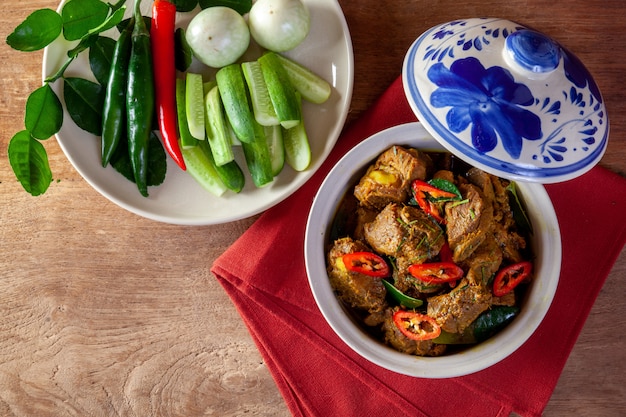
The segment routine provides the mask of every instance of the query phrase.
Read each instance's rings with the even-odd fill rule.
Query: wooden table
[[[0,47],[1,76],[0,137],[0,346],[0,416],[52,416],[245,415],[285,416],[289,413],[253,342],[231,302],[209,271],[212,262],[254,222],[255,218],[212,227],[181,227],[149,221],[119,208],[92,189],[73,168],[53,138],[45,143],[55,180],[46,194],[34,199],[16,181],[8,164],[6,149],[12,135],[23,128],[25,97],[41,83],[41,52],[22,53],[11,50],[3,41]],[[626,3],[622,0],[511,0],[500,2],[438,0],[434,1],[341,0],[354,44],[356,78],[348,121],[358,118],[399,74],[406,49],[419,34],[433,25],[462,17],[495,16],[516,20],[553,36],[579,56],[593,74],[602,91],[611,117],[611,140],[601,165],[626,176]],[[623,342],[623,330],[626,325],[626,252],[622,252],[597,300],[546,409],[545,416],[626,416],[626,347]],[[4,4],[0,19],[2,39],[35,8],[56,8],[57,0],[23,0]]]

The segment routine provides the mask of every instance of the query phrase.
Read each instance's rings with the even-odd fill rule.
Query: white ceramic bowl
[[[482,370],[504,359],[525,343],[537,328],[546,314],[556,291],[559,278],[561,262],[561,243],[559,226],[552,204],[543,186],[539,184],[516,182],[534,229],[532,245],[536,258],[534,262],[535,274],[517,317],[503,330],[493,337],[463,351],[439,357],[419,357],[399,352],[368,335],[351,319],[335,296],[327,275],[325,247],[330,225],[339,203],[346,192],[350,192],[365,167],[372,163],[380,153],[393,145],[411,146],[424,150],[445,150],[419,123],[410,123],[379,132],[362,142],[343,157],[330,172],[322,184],[313,202],[306,229],[305,244],[305,260],[309,283],[318,307],[329,324],[339,337],[351,348],[366,359],[386,369],[411,376],[427,378],[446,378],[469,374]]]

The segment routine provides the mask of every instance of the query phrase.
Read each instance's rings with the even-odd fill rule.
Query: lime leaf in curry
[[[512,180],[506,188],[509,193],[509,202],[513,215],[513,217],[518,227],[521,231],[526,232],[532,235],[533,233],[533,229],[532,224],[529,219],[527,214],[517,192],[517,187],[515,182]]]
[[[435,178],[428,181],[428,185],[429,184],[436,188],[445,192],[450,193],[456,195],[453,197],[437,197],[430,194],[429,199],[432,201],[452,201],[461,200],[462,196],[459,190],[456,185],[449,181],[441,178]]]
[[[472,344],[479,343],[486,340],[501,330],[517,316],[519,312],[519,308],[515,306],[496,306],[483,313],[465,329],[463,333],[449,333],[443,330],[437,338],[433,339],[433,342],[439,344]]]
[[[396,301],[400,304],[407,308],[415,308],[419,307],[423,305],[423,300],[419,299],[408,296],[395,287],[394,285],[383,278],[382,282],[386,289],[389,295]]]

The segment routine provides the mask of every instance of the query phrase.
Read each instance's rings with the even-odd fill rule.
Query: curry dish
[[[513,183],[467,165],[449,153],[439,152],[429,153],[410,148],[393,146],[381,154],[358,181],[352,192],[345,196],[334,220],[327,252],[327,265],[330,282],[338,298],[354,318],[370,333],[398,351],[421,356],[438,356],[483,341],[505,327],[518,313],[524,291],[532,275],[532,254],[527,242],[531,224],[518,219],[526,219],[516,194]]]

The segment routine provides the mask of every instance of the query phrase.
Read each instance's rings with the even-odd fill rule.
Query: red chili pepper
[[[441,334],[441,328],[433,318],[429,316],[411,311],[399,310],[393,314],[394,325],[407,337],[413,340],[420,341],[433,339],[437,337]]]
[[[441,248],[439,252],[439,257],[441,262],[453,262],[453,253],[448,243],[449,242],[445,242],[443,246]]]
[[[390,275],[390,270],[388,264],[383,258],[376,254],[371,252],[355,252],[343,255],[342,258],[344,264],[349,271],[357,272],[374,277],[386,277]]]
[[[442,190],[431,185],[426,182],[419,180],[414,180],[412,184],[415,199],[421,209],[435,219],[438,223],[445,223],[445,220],[434,203],[427,199],[427,194],[434,198],[453,198],[457,196],[453,193]]]
[[[175,28],[176,6],[166,0],[155,0],[152,9],[152,20],[150,32],[152,48],[154,79],[155,78],[155,94],[157,118],[164,146],[171,157],[185,171],[186,167],[178,141],[177,114],[175,96],[175,82],[176,78],[175,61]]]
[[[529,278],[532,271],[532,263],[528,261],[525,261],[510,265],[500,270],[496,276],[493,285],[493,294],[498,297],[505,295],[514,289],[519,284]]]
[[[413,180],[413,189],[417,192],[423,193],[427,193],[434,198],[453,198],[457,197],[456,194],[439,189],[428,183],[420,180]]]
[[[409,266],[408,271],[412,276],[421,281],[431,284],[437,284],[459,280],[463,275],[463,270],[455,264],[451,262],[431,262],[433,263],[415,264]]]

